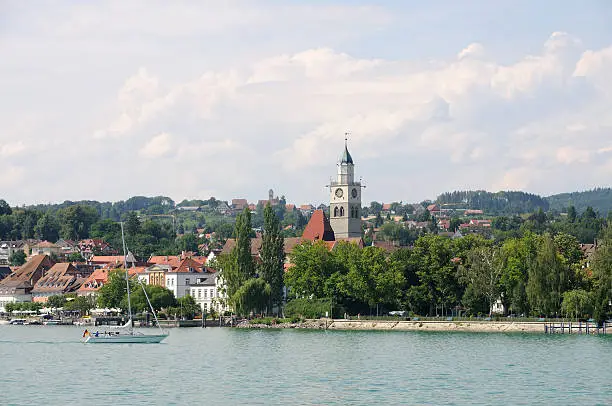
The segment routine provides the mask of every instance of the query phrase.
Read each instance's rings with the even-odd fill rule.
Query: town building
[[[55,263],[46,255],[35,255],[27,262],[0,282],[0,312],[5,312],[5,305],[9,303],[28,302],[32,302],[32,290],[36,284]]]
[[[9,257],[17,251],[23,251],[27,256],[29,253],[29,245],[27,241],[20,240],[18,241],[0,241],[0,265],[9,265]]]
[[[361,238],[362,233],[361,220],[361,182],[356,182],[354,178],[354,162],[348,150],[347,144],[345,138],[345,148],[340,161],[337,165],[337,180],[330,183],[330,223],[336,239],[351,238]]]
[[[148,284],[160,286],[164,287],[172,291],[175,297],[179,298],[190,294],[190,286],[204,272],[202,264],[189,257],[184,259],[175,267],[168,264],[155,264],[147,268],[145,272],[148,276]]]
[[[86,260],[90,260],[94,256],[107,256],[116,255],[117,251],[112,248],[109,243],[101,239],[87,239],[79,241],[77,245],[77,249]]]
[[[212,269],[204,268],[202,274],[197,276],[190,286],[190,295],[200,307],[205,315],[213,310],[219,313],[223,312],[229,309],[225,295],[223,290],[224,286],[220,271],[216,272]]]
[[[75,291],[83,284],[89,275],[83,274],[76,267],[69,263],[56,263],[37,281],[32,290],[32,301],[45,303],[51,295],[61,295]]]
[[[45,255],[52,256],[58,258],[61,253],[61,247],[55,244],[48,241],[42,241],[38,243],[31,246],[31,255]]]
[[[110,270],[108,269],[95,269],[92,273],[83,283],[77,290],[77,296],[96,296],[98,292],[102,286],[107,283]]]

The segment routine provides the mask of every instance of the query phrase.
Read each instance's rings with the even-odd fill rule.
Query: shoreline
[[[534,333],[545,334],[547,322],[518,322],[496,321],[414,321],[370,320],[321,319],[317,320],[308,320],[298,323],[285,323],[273,325],[259,324],[250,324],[247,320],[240,323],[233,328],[254,329],[283,329],[287,328],[316,330],[367,331],[419,331],[442,332],[466,332],[489,333]]]

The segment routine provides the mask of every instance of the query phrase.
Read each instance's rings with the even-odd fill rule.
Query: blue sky
[[[609,113],[612,97],[612,3],[605,1],[432,1],[428,2],[306,1],[169,1],[0,2],[0,155],[0,196],[13,204],[52,202],[68,199],[119,200],[135,195],[168,195],[174,198],[265,198],[269,187],[296,203],[319,203],[329,199],[324,186],[335,171],[335,163],[342,149],[344,131],[351,130],[349,146],[356,163],[356,172],[368,185],[363,200],[415,202],[457,189],[523,190],[544,195],[610,185],[612,174],[612,119]]]

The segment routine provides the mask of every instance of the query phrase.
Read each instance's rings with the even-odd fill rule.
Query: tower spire
[[[345,131],[345,148],[342,155],[341,164],[354,164],[354,163],[350,154],[348,151],[347,141],[348,139],[348,135],[351,133],[347,131],[346,133]]]

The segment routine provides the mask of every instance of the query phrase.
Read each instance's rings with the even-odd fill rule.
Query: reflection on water
[[[376,332],[240,330],[212,328],[173,329],[165,343],[157,345],[87,345],[80,342],[82,328],[51,326],[0,326],[0,404],[192,404],[196,403],[217,404],[449,404],[612,404],[612,337],[544,335],[401,332]]]

